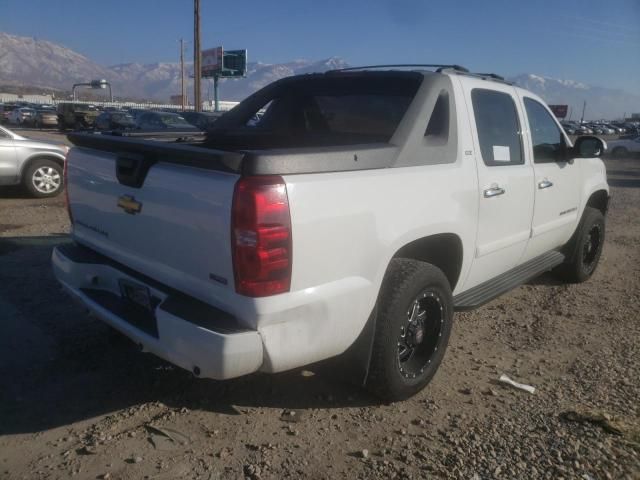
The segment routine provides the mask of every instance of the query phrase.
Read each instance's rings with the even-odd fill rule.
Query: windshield
[[[178,115],[168,114],[158,114],[163,124],[173,127],[177,126],[181,126],[192,127],[192,125],[187,122],[184,118]]]
[[[113,120],[125,123],[134,123],[134,120],[132,116],[128,114],[124,113],[115,113],[111,115]]]

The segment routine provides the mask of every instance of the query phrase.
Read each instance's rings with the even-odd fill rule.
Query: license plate
[[[121,280],[119,282],[122,298],[151,312],[152,310],[151,296],[149,290],[146,286],[135,283],[128,280]]]

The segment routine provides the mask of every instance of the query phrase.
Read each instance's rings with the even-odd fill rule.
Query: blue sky
[[[227,49],[247,48],[251,60],[278,63],[300,58],[317,60],[338,55],[354,65],[389,63],[458,63],[476,71],[490,71],[509,76],[521,73],[532,73],[573,80],[640,93],[640,0],[325,0],[220,1],[202,0],[202,48],[222,45]],[[68,0],[0,0],[0,31],[54,41],[75,50],[103,65],[134,62],[178,61],[178,38],[192,40],[193,18],[191,0],[110,0],[99,2]]]

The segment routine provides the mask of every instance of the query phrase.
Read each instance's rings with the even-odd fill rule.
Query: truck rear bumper
[[[199,376],[217,379],[229,379],[257,371],[263,365],[263,345],[259,332],[242,327],[228,314],[198,300],[175,291],[79,245],[66,244],[55,248],[51,256],[55,276],[71,296],[96,316],[139,344],[144,351],[148,351]],[[122,281],[148,289],[151,306],[148,310],[123,299],[121,292]]]

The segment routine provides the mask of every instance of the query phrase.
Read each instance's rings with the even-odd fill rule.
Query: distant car
[[[575,135],[576,133],[576,129],[574,125],[573,124],[563,123],[561,124],[567,135]]]
[[[136,108],[130,108],[126,110],[133,116],[133,118],[137,120],[138,117],[145,113],[149,112],[151,110],[146,109]]]
[[[13,110],[14,110],[20,107],[19,106],[15,104],[1,104],[0,107],[0,122],[5,123],[9,122],[9,116]]]
[[[147,111],[136,118],[137,129],[153,132],[163,132],[168,131],[201,133],[201,130],[189,123],[181,116],[174,113],[154,111]]]
[[[611,123],[609,123],[605,125],[613,130],[614,130],[614,134],[622,134],[626,133],[626,132],[625,128],[617,124]]]
[[[36,111],[36,114],[30,120],[28,124],[40,129],[50,127],[58,127],[58,120],[56,111],[52,109],[41,109]]]
[[[30,124],[32,117],[35,117],[36,112],[33,108],[22,107],[14,110],[10,113],[9,118],[9,123],[18,125],[22,125],[23,123]]]
[[[222,115],[221,113],[207,112],[181,112],[180,115],[189,123],[204,131],[208,130],[215,121]]]
[[[28,139],[14,133],[6,128],[0,127],[0,185],[9,185],[22,184],[31,195],[37,197],[51,197],[60,193],[64,188],[63,169],[66,155],[69,149],[65,144],[56,144]]]
[[[100,113],[95,105],[79,103],[64,102],[57,105],[58,126],[60,130],[64,130],[68,128],[72,128],[78,130],[93,127],[95,119]]]
[[[612,156],[616,158],[626,158],[632,155],[636,155],[640,153],[640,136],[626,136],[623,138],[621,137],[620,139],[611,141],[608,142],[608,148]]]
[[[123,130],[135,128],[136,124],[135,120],[132,115],[124,111],[105,111],[98,116],[95,121],[95,128],[98,130]]]

